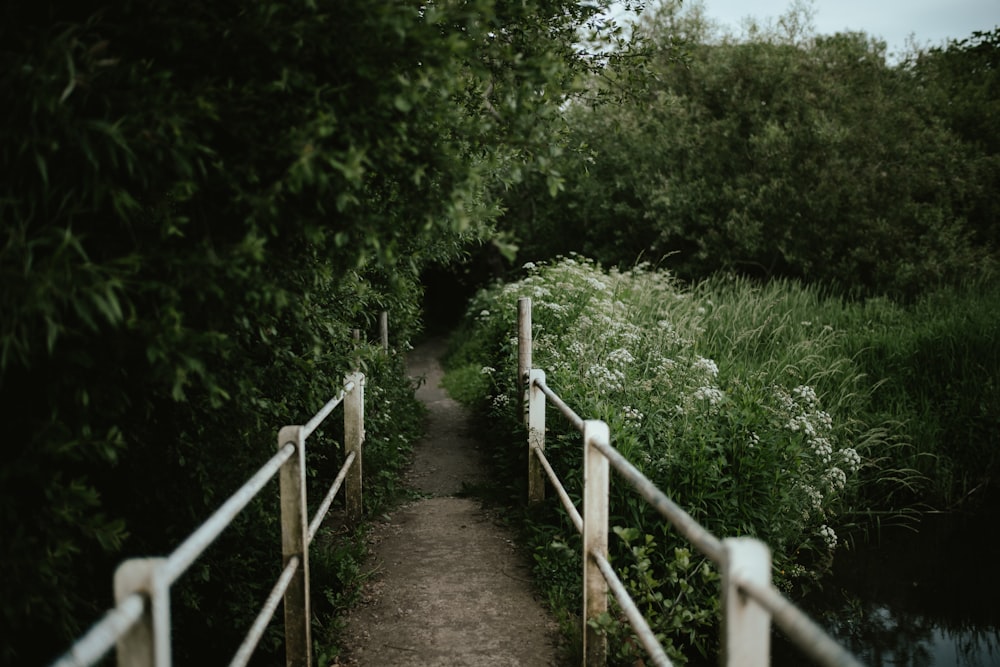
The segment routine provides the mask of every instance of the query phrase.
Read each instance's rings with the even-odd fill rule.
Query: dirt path
[[[433,341],[413,351],[408,358],[409,374],[427,378],[416,394],[429,408],[428,434],[416,448],[414,462],[407,475],[407,484],[428,497],[405,504],[372,529],[371,537],[373,557],[368,566],[379,573],[365,585],[362,603],[351,613],[345,635],[347,647],[346,664],[368,667],[394,666],[547,667],[557,664],[558,627],[533,596],[527,564],[515,548],[512,535],[475,499],[454,497],[463,489],[463,483],[475,484],[486,475],[477,444],[470,434],[467,413],[439,387],[442,373],[438,360],[444,348],[441,341]]]

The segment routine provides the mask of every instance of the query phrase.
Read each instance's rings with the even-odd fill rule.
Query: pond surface
[[[872,667],[1000,667],[1000,515],[969,517],[951,514],[926,514],[914,530],[896,526],[871,532],[868,545],[860,542],[852,548],[838,551],[832,577],[821,592],[801,603],[814,619],[864,663]],[[773,665],[805,665],[805,658],[776,637]]]

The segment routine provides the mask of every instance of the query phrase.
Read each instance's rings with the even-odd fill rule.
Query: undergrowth
[[[795,598],[821,583],[834,555],[873,516],[900,520],[921,504],[946,502],[955,492],[950,482],[935,478],[935,471],[958,469],[961,456],[914,436],[929,419],[911,406],[963,381],[940,364],[923,363],[901,378],[898,370],[917,361],[923,345],[950,331],[952,372],[979,363],[979,383],[995,383],[996,351],[981,348],[995,339],[996,328],[987,306],[971,298],[942,315],[953,300],[927,300],[907,310],[879,300],[856,304],[789,281],[763,285],[721,276],[689,288],[680,286],[668,274],[642,266],[630,271],[604,271],[583,258],[572,257],[544,266],[527,265],[524,280],[483,290],[470,304],[465,324],[453,341],[445,384],[486,420],[498,477],[508,480],[508,496],[523,498],[527,455],[515,381],[517,357],[516,299],[533,299],[534,367],[546,369],[548,384],[582,417],[608,421],[614,446],[718,537],[749,535],[763,539],[773,550],[775,584]],[[675,663],[711,658],[716,650],[718,586],[715,570],[621,484],[611,483],[612,560]],[[580,604],[580,541],[554,499],[525,512],[527,536],[541,587],[570,628]],[[581,448],[578,435],[554,413],[547,421],[546,452],[575,502],[580,498]],[[615,660],[631,664],[639,650],[617,611],[599,622],[611,638]],[[983,430],[998,413],[981,390],[976,392]],[[928,387],[932,374],[948,375],[943,384]],[[983,341],[984,346],[969,346],[959,340]],[[976,326],[957,327],[956,318]]]

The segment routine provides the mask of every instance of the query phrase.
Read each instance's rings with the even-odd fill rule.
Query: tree
[[[349,332],[388,307],[403,341],[419,327],[419,271],[426,262],[450,260],[474,239],[489,239],[498,206],[491,192],[496,183],[539,166],[540,119],[555,117],[562,92],[579,63],[570,57],[576,28],[601,7],[554,0],[531,2],[313,2],[224,0],[220,2],[116,0],[110,3],[44,1],[6,4],[0,22],[0,89],[3,93],[0,204],[0,404],[10,428],[0,470],[0,509],[7,535],[0,550],[4,565],[4,661],[37,662],[51,657],[52,638],[68,642],[110,602],[110,567],[125,555],[165,554],[270,455],[275,428],[308,415],[333,393],[354,357]],[[203,584],[178,590],[179,635],[213,632],[212,646],[223,652],[272,571],[268,508],[252,508],[194,574]],[[222,579],[222,572],[241,572],[236,581]]]
[[[907,69],[886,64],[884,44],[858,32],[816,37],[808,33],[808,5],[797,6],[773,28],[751,25],[747,38],[715,38],[697,8],[684,14],[674,2],[647,16],[640,28],[651,54],[644,67],[650,76],[618,105],[574,106],[567,115],[570,152],[560,163],[566,189],[557,201],[540,206],[540,183],[531,195],[516,191],[510,210],[532,222],[506,218],[528,248],[537,253],[581,251],[607,263],[630,264],[639,256],[658,262],[663,257],[679,275],[695,279],[721,269],[766,277],[782,275],[837,284],[844,288],[910,297],[928,286],[959,280],[994,263],[988,240],[974,233],[984,225],[970,222],[990,199],[974,151],[952,131],[926,87],[917,84]],[[677,58],[677,39],[687,40],[683,58]],[[627,80],[617,73],[604,79]]]

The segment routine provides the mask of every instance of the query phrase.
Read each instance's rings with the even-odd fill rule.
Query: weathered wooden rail
[[[279,475],[282,571],[229,665],[239,667],[246,666],[280,602],[284,606],[286,667],[311,667],[311,612],[309,578],[309,547],[340,488],[344,489],[346,517],[354,523],[362,516],[362,447],[365,437],[364,406],[365,375],[357,371],[347,375],[339,395],[330,400],[304,424],[281,427],[277,439],[277,452],[208,519],[166,558],[132,558],[122,563],[115,572],[113,585],[116,604],[51,667],[89,667],[116,648],[118,665],[132,667],[169,667],[172,663],[171,636],[170,587],[185,572],[275,475]],[[311,520],[308,516],[306,490],[306,440],[339,405],[344,405],[344,462]],[[382,351],[388,351],[388,326],[386,312],[379,316]]]
[[[860,667],[861,663],[771,585],[771,550],[762,542],[752,538],[718,539],[669,498],[611,445],[611,435],[606,422],[581,418],[546,383],[544,371],[532,367],[531,299],[523,298],[518,301],[518,378],[524,389],[525,424],[527,428],[529,453],[528,486],[529,502],[536,503],[544,499],[546,475],[583,540],[583,660],[585,667],[604,667],[607,655],[607,638],[590,623],[607,611],[609,587],[653,664],[661,667],[671,665],[663,648],[608,561],[609,472],[611,467],[720,570],[722,610],[723,614],[720,663],[726,667],[763,667],[770,663],[770,630],[772,619],[801,650],[819,664],[831,667]],[[583,512],[578,511],[545,455],[546,403],[551,402],[583,437]]]

